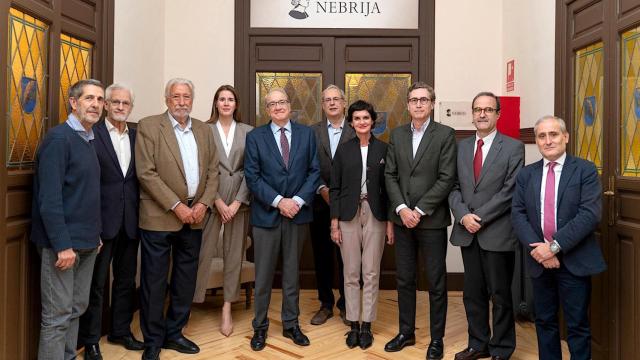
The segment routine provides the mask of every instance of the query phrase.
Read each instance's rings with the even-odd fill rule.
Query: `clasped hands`
[[[399,215],[401,219],[404,226],[408,228],[413,228],[417,226],[420,221],[420,219],[422,215],[416,209],[412,210],[408,208],[404,208],[399,211]]]
[[[180,202],[173,210],[176,215],[180,221],[184,224],[196,224],[202,222],[206,213],[207,206],[203,204],[198,202],[189,207],[185,203]]]
[[[277,207],[280,212],[280,214],[288,218],[293,219],[297,214],[300,210],[300,205],[294,200],[290,198],[282,198],[278,203]]]
[[[548,242],[544,241],[530,244],[533,249],[530,254],[538,263],[542,264],[546,269],[560,268],[560,262],[556,255],[551,251],[550,247]]]
[[[226,224],[234,218],[241,204],[238,200],[234,200],[230,205],[226,205],[222,199],[215,200],[215,205],[219,215],[221,216],[222,224]]]

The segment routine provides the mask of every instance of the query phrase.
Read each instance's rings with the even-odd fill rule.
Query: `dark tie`
[[[549,162],[549,168],[547,173],[544,198],[544,215],[543,230],[544,238],[549,242],[553,242],[553,236],[556,232],[555,215],[555,175],[554,166],[558,163],[554,162]]]
[[[289,150],[289,145],[285,132],[286,129],[284,127],[280,128],[280,130],[281,134],[280,135],[280,141],[282,153],[283,160],[286,168],[287,167],[288,168],[289,155],[290,149]]]
[[[474,178],[476,182],[477,182],[480,176],[481,171],[482,167],[482,147],[484,143],[482,139],[478,139],[477,144],[477,146],[473,161],[474,174]]]

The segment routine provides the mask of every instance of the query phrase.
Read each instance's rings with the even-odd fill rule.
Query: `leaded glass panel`
[[[60,92],[59,97],[60,101],[59,114],[59,122],[64,122],[68,115],[68,90],[70,86],[80,80],[90,78],[91,74],[91,63],[93,48],[92,44],[65,34],[61,34],[60,42],[61,46],[60,57]]]
[[[47,45],[48,25],[37,19],[14,8],[10,8],[8,22],[9,35],[8,50],[8,65],[7,100],[8,108],[7,119],[8,134],[7,149],[7,167],[15,169],[26,168],[33,166],[36,152],[47,118]]]
[[[602,174],[603,146],[603,76],[604,68],[603,64],[604,58],[603,43],[599,42],[576,51],[575,61],[575,88],[574,111],[576,142],[576,154],[580,157],[591,161],[596,165],[598,172]]]
[[[366,74],[349,73],[345,75],[345,91],[347,102],[347,107],[357,100],[364,100],[372,104],[378,114],[377,123],[373,131],[376,136],[384,141],[388,141],[390,130],[406,122],[408,118],[406,95],[408,89],[411,83],[411,74],[376,74],[372,73]]]
[[[256,75],[256,127],[270,122],[264,99],[265,95],[273,88],[283,88],[289,97],[291,106],[291,120],[306,125],[310,125],[322,119],[321,97],[322,89],[322,73],[287,73],[265,72],[258,72]]]
[[[640,176],[640,130],[639,126],[640,118],[640,26],[622,34],[621,51],[622,51],[621,62],[621,96],[620,143],[621,175],[624,176],[636,177]]]

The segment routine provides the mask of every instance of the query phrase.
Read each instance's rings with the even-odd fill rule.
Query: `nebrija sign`
[[[323,1],[301,0],[251,0],[250,7],[251,15],[250,22],[252,28],[365,28],[388,29],[418,29],[419,0],[388,0],[366,1]]]

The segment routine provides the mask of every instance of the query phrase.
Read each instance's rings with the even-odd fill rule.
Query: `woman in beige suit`
[[[231,303],[239,297],[241,268],[245,247],[249,221],[249,193],[244,176],[244,152],[246,135],[253,127],[241,122],[237,92],[231,85],[222,85],[215,93],[211,117],[208,122],[213,132],[219,160],[219,186],[215,201],[215,206],[204,227],[194,302],[204,302],[211,261],[216,254],[220,231],[223,227],[222,239],[223,243],[224,279],[224,302],[221,319],[220,332],[227,337],[234,331],[231,312]]]

